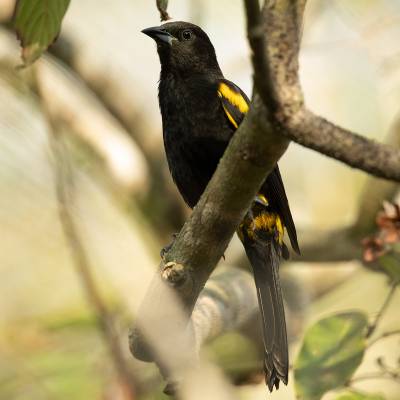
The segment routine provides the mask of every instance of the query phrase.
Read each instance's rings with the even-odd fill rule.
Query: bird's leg
[[[178,233],[174,233],[173,235],[172,233],[172,238],[173,238],[172,242],[167,245],[161,249],[160,254],[160,255],[163,260],[165,256],[169,251],[172,247],[178,235]]]

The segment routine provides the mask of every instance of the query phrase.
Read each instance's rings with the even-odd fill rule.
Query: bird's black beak
[[[170,45],[171,45],[173,37],[173,36],[166,31],[162,26],[158,27],[152,27],[142,30],[142,32],[152,38],[157,42],[162,43],[166,43]]]

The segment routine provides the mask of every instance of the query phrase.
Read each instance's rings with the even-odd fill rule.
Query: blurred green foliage
[[[4,368],[0,367],[0,399],[7,399],[20,400],[28,398],[32,400],[53,399],[65,400],[70,399],[82,400],[100,398],[104,390],[105,379],[109,374],[108,367],[104,367],[104,351],[97,327],[93,319],[85,316],[67,320],[50,322],[39,325],[35,324],[36,328],[31,324],[29,329],[21,328],[8,333],[12,342],[12,348],[18,348],[21,356],[17,356],[13,353],[2,352],[2,358],[0,365],[4,363]],[[89,353],[88,349],[92,349]]]
[[[335,400],[384,400],[384,397],[380,396],[381,395],[367,394],[354,391],[349,391],[339,395]]]
[[[327,392],[346,384],[362,361],[366,345],[365,337],[368,321],[365,314],[358,312],[339,313],[322,319],[310,327],[307,331],[299,354],[295,363],[295,381],[296,393],[300,399],[315,400],[319,399]]]

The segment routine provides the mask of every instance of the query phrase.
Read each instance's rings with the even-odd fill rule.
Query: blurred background
[[[189,214],[171,181],[164,157],[157,93],[159,63],[154,43],[139,31],[160,22],[154,2],[125,0],[111,1],[88,0],[72,1],[66,15],[58,41],[34,68],[41,88],[34,88],[31,69],[18,70],[20,49],[9,23],[14,5],[13,0],[0,0],[0,399],[127,399],[117,362],[109,357],[110,333],[98,320],[112,321],[114,340],[121,346],[125,364],[132,372],[136,399],[163,399],[163,384],[155,366],[136,361],[129,355],[127,335],[136,311],[159,260],[159,249],[170,242]],[[305,246],[304,258],[285,264],[282,271],[293,360],[309,323],[336,310],[362,309],[373,319],[389,291],[386,276],[361,266],[361,239],[373,232],[375,216],[386,196],[394,197],[398,188],[392,184],[380,182],[294,143],[279,163],[300,237],[300,246]],[[400,0],[308,0],[300,64],[301,78],[308,108],[340,125],[379,141],[400,142]],[[169,12],[172,17],[200,24],[211,36],[224,74],[250,95],[252,83],[242,1],[170,0]],[[240,399],[265,399],[266,390],[260,371],[260,356],[248,336],[229,334],[214,341],[205,350],[206,356],[220,366],[236,385],[234,390]],[[57,166],[47,113],[57,122],[57,133],[69,170],[71,200],[69,206],[89,272],[79,267],[79,260],[60,222],[60,205],[57,196]],[[376,357],[383,355],[394,362],[400,357],[399,339],[395,337],[378,344],[365,356],[360,372],[373,370]],[[385,399],[400,399],[400,384],[386,379],[360,380],[359,388],[385,395]],[[400,329],[400,296],[397,292],[379,326],[380,331]],[[221,264],[248,268],[239,241],[234,238]],[[270,397],[276,399],[294,399],[293,378],[288,385]],[[357,224],[356,234],[339,239],[327,233],[340,232]]]

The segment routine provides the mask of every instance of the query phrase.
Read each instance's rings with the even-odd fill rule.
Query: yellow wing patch
[[[231,104],[235,106],[244,114],[248,112],[249,108],[249,106],[246,101],[241,94],[241,93],[235,91],[225,83],[221,82],[219,85],[218,92],[219,97],[225,97]],[[232,116],[228,113],[228,119],[230,115],[230,117],[231,123],[232,121],[237,128],[237,125],[233,120]]]
[[[238,125],[230,113],[224,105],[223,108],[229,120],[235,128],[238,128]]]

